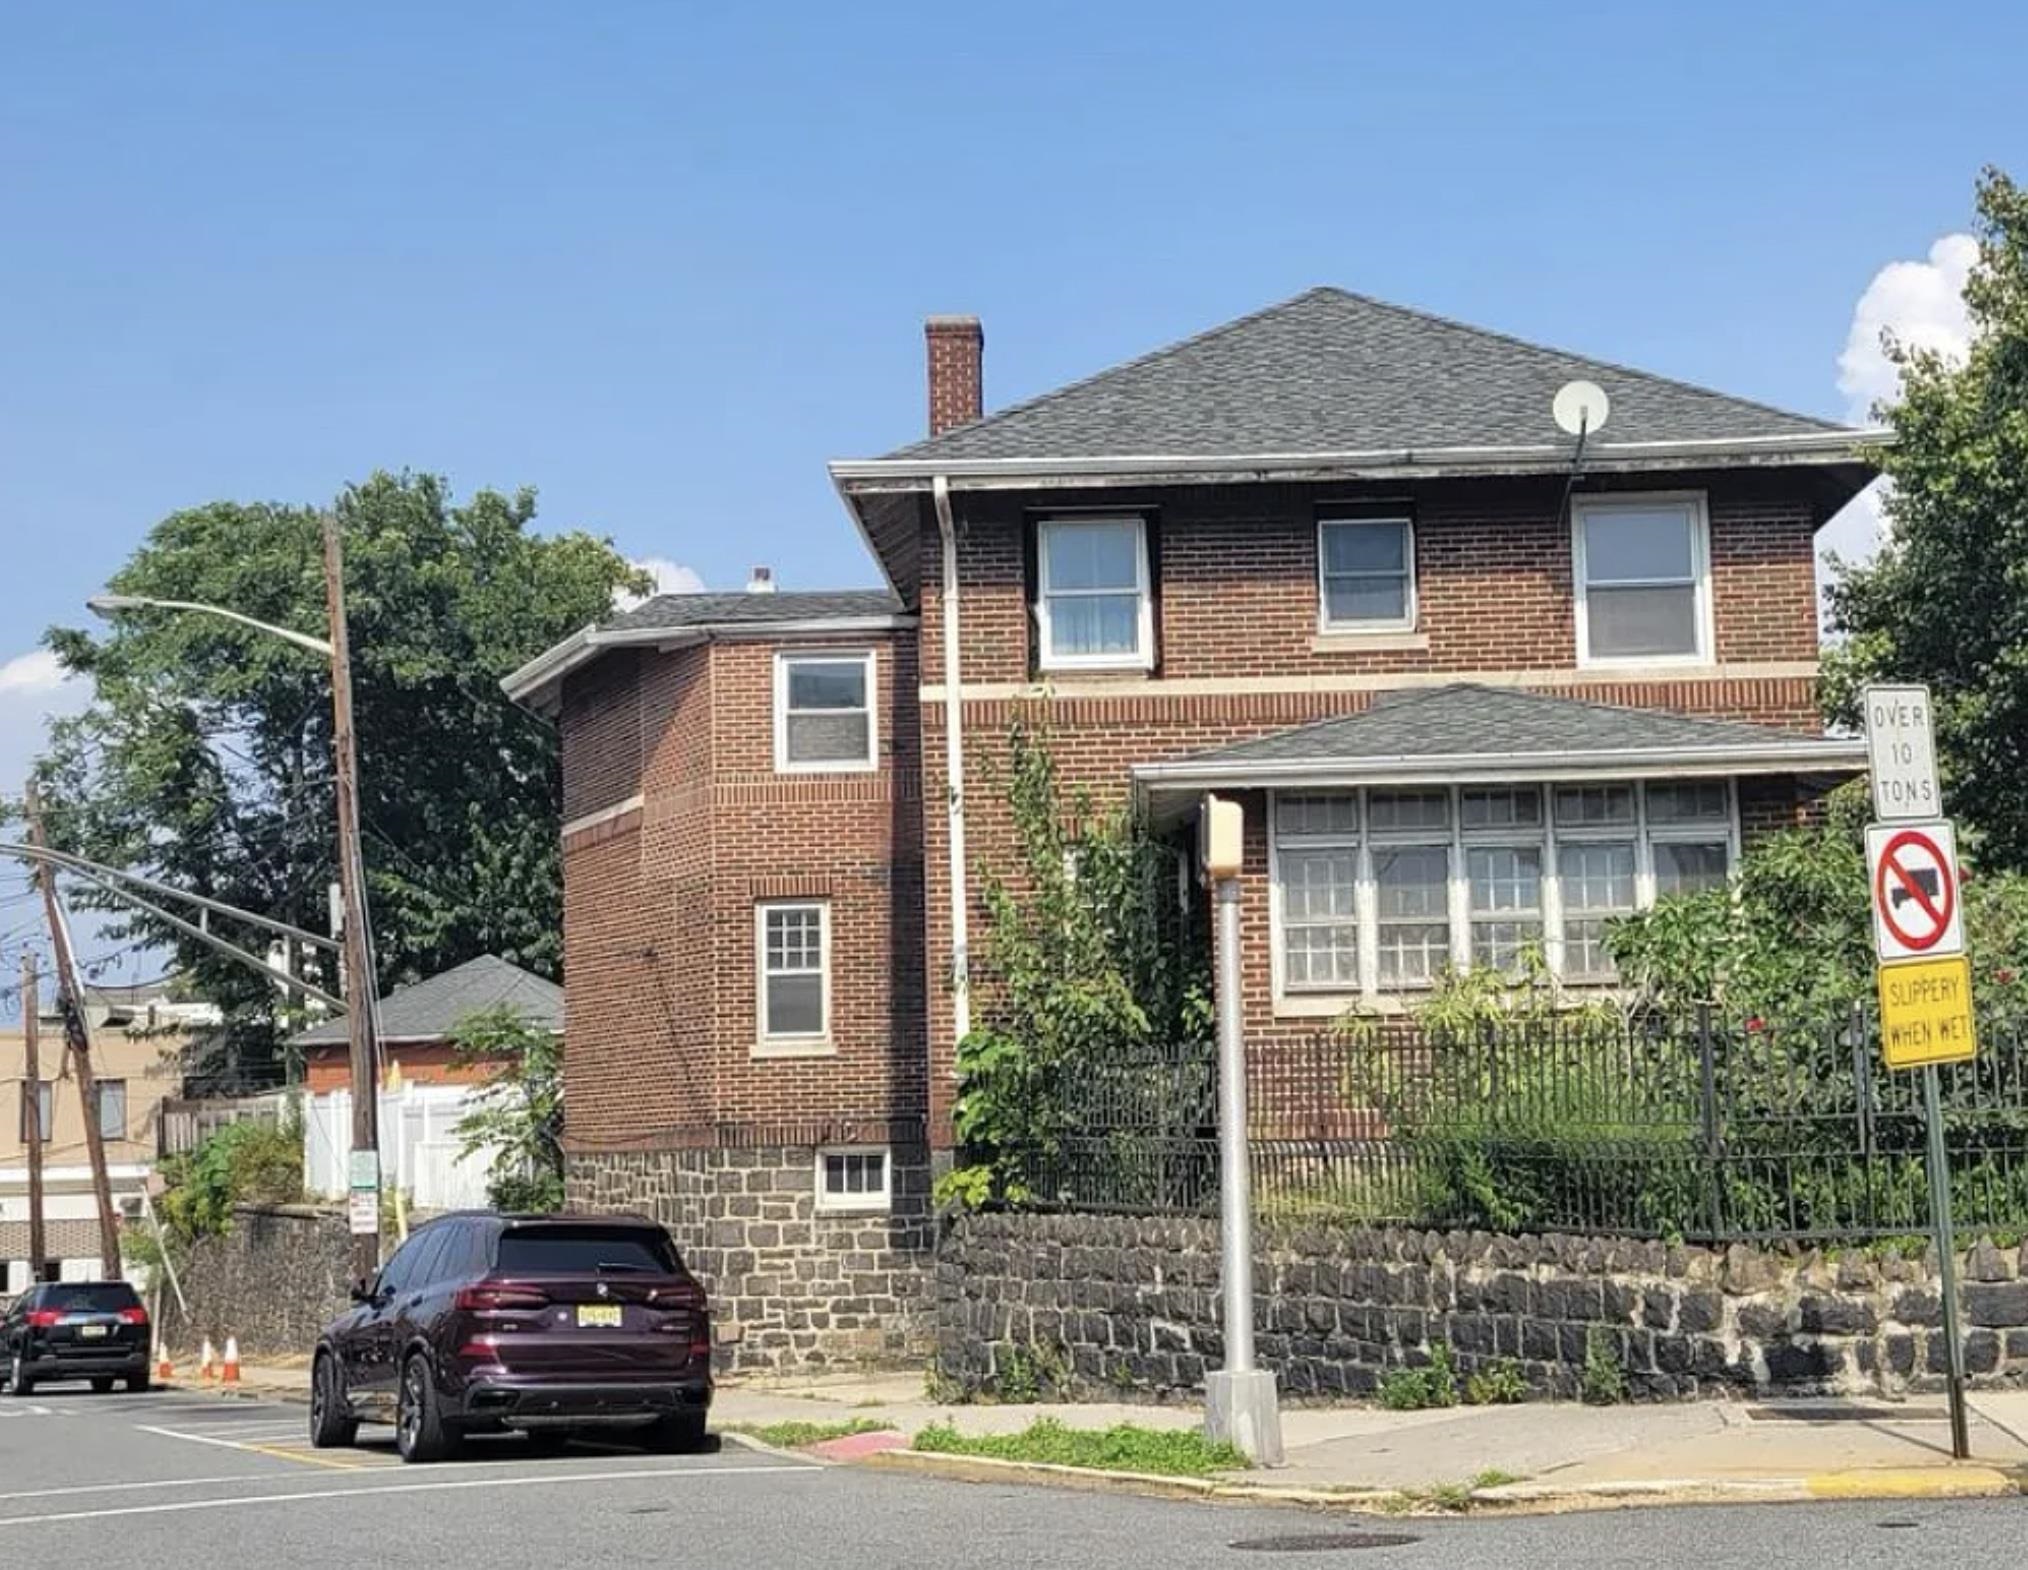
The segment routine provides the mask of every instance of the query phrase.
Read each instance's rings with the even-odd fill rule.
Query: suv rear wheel
[[[426,1356],[412,1354],[403,1366],[397,1410],[396,1436],[398,1453],[405,1463],[422,1463],[452,1458],[461,1448],[461,1436],[445,1423]]]
[[[359,1422],[349,1415],[336,1361],[329,1353],[320,1353],[315,1360],[311,1387],[310,1438],[313,1447],[321,1449],[348,1447],[356,1442]]]
[[[12,1359],[8,1389],[13,1396],[24,1398],[31,1395],[34,1389],[34,1381],[26,1375],[21,1353],[17,1350]]]

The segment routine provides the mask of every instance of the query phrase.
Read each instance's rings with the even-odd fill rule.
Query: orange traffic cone
[[[207,1336],[202,1342],[199,1373],[200,1380],[211,1381],[217,1377],[217,1353]]]
[[[173,1363],[164,1343],[158,1338],[156,1346],[156,1358],[155,1379],[159,1382],[171,1382],[174,1377]]]
[[[237,1383],[240,1379],[240,1359],[236,1338],[228,1335],[222,1371],[222,1380],[226,1383]]]

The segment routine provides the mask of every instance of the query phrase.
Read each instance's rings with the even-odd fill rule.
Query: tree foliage
[[[1175,850],[1154,838],[1130,808],[1099,811],[1087,791],[1065,791],[1045,737],[1023,725],[1012,733],[1005,789],[1019,847],[1012,877],[987,872],[982,886],[989,919],[973,977],[984,1022],[958,1044],[957,1136],[982,1161],[947,1178],[942,1195],[967,1200],[1025,1197],[1017,1173],[1022,1158],[1048,1152],[1060,1137],[1061,1098],[1047,1091],[1055,1076],[1114,1061],[1135,1047],[1182,1047],[1210,1040],[1212,1020],[1206,937],[1178,906]]]
[[[558,767],[554,732],[507,702],[500,676],[609,609],[616,590],[644,586],[610,544],[582,533],[535,534],[533,493],[480,492],[458,505],[437,476],[378,474],[346,491],[335,505],[344,536],[365,855],[382,988],[431,975],[488,951],[544,975],[559,970]],[[59,627],[47,637],[66,669],[91,678],[96,696],[85,712],[58,725],[42,771],[55,841],[66,848],[317,931],[326,929],[335,852],[329,673],[315,654],[211,616],[150,610],[122,613],[97,636]],[[112,592],[220,605],[274,624],[321,633],[326,624],[319,517],[310,507],[220,502],[169,515],[110,581]],[[168,945],[199,991],[224,1005],[233,1055],[262,1062],[291,1018],[267,980],[147,917],[81,891],[80,900],[115,912],[114,936]],[[264,953],[266,935],[219,921],[219,934]],[[307,969],[331,985],[332,966],[313,956]]]
[[[1919,346],[1889,344],[1903,381],[1901,398],[1879,410],[1896,435],[1880,462],[1891,483],[1883,501],[1891,529],[1875,559],[1862,565],[1837,564],[1829,593],[1832,627],[1845,641],[1827,652],[1826,675],[1832,706],[1849,724],[1858,719],[1857,688],[1871,678],[1929,682],[1937,702],[1939,758],[1951,810],[1981,831],[1992,856],[2007,866],[2028,867],[2028,193],[1998,170],[1988,170],[1977,189],[1979,258],[1964,293],[1975,338],[1962,364]]]
[[[561,1042],[554,1030],[534,1024],[510,1004],[467,1015],[450,1037],[461,1063],[493,1066],[472,1110],[455,1126],[463,1155],[490,1155],[489,1202],[502,1211],[554,1211],[563,1205],[563,1107]]]
[[[166,1230],[183,1242],[228,1231],[234,1206],[242,1204],[287,1204],[303,1198],[303,1135],[300,1121],[293,1115],[279,1123],[256,1120],[237,1121],[218,1130],[188,1153],[167,1159],[161,1166],[166,1186],[159,1208]]]

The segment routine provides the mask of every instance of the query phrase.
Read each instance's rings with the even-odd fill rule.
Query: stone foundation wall
[[[686,1260],[710,1291],[719,1367],[739,1370],[887,1364],[922,1358],[930,1348],[934,1231],[928,1151],[894,1148],[891,1160],[892,1211],[878,1214],[832,1214],[817,1210],[815,1150],[804,1146],[574,1155],[567,1160],[566,1192],[573,1207],[648,1213],[669,1228]]]
[[[1256,1266],[1257,1351],[1290,1399],[1372,1396],[1386,1370],[1425,1364],[1435,1344],[1450,1346],[1461,1377],[1499,1358],[1514,1358],[1536,1392],[1574,1397],[1590,1345],[1616,1358],[1634,1398],[1673,1399],[1755,1393],[1880,1394],[1940,1386],[1947,1356],[1933,1260],[1733,1247],[1724,1251],[1639,1241],[1382,1230],[1301,1230],[1264,1238]],[[1206,1221],[987,1214],[953,1220],[941,1240],[936,1288],[936,1370],[947,1383],[971,1393],[1013,1389],[1156,1399],[1193,1397],[1221,1358],[1218,1228]],[[1961,1283],[1967,1371],[1976,1384],[2028,1384],[2028,1255],[1979,1242],[1964,1256]]]
[[[238,1207],[228,1234],[196,1242],[177,1266],[190,1312],[181,1312],[165,1280],[161,1291],[163,1335],[182,1361],[208,1336],[221,1351],[228,1336],[237,1337],[243,1359],[309,1354],[325,1324],[350,1307],[351,1239],[343,1212],[308,1206]]]

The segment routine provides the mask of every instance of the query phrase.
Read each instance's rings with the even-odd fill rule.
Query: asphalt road
[[[38,1392],[31,1400],[0,1399],[0,1561],[52,1566],[183,1567],[229,1570],[336,1564],[589,1570],[684,1563],[717,1570],[930,1566],[943,1570],[1027,1570],[1039,1566],[1269,1566],[1353,1562],[1457,1570],[1647,1566],[1893,1566],[2011,1561],[2028,1520],[2028,1501],[1639,1510],[1555,1517],[1392,1520],[932,1481],[800,1462],[728,1444],[716,1453],[667,1459],[602,1445],[541,1459],[504,1440],[453,1464],[403,1468],[373,1428],[358,1452],[310,1452],[301,1407],[165,1393],[142,1397]],[[1237,1543],[1346,1533],[1411,1539],[1389,1545],[1240,1549]]]

